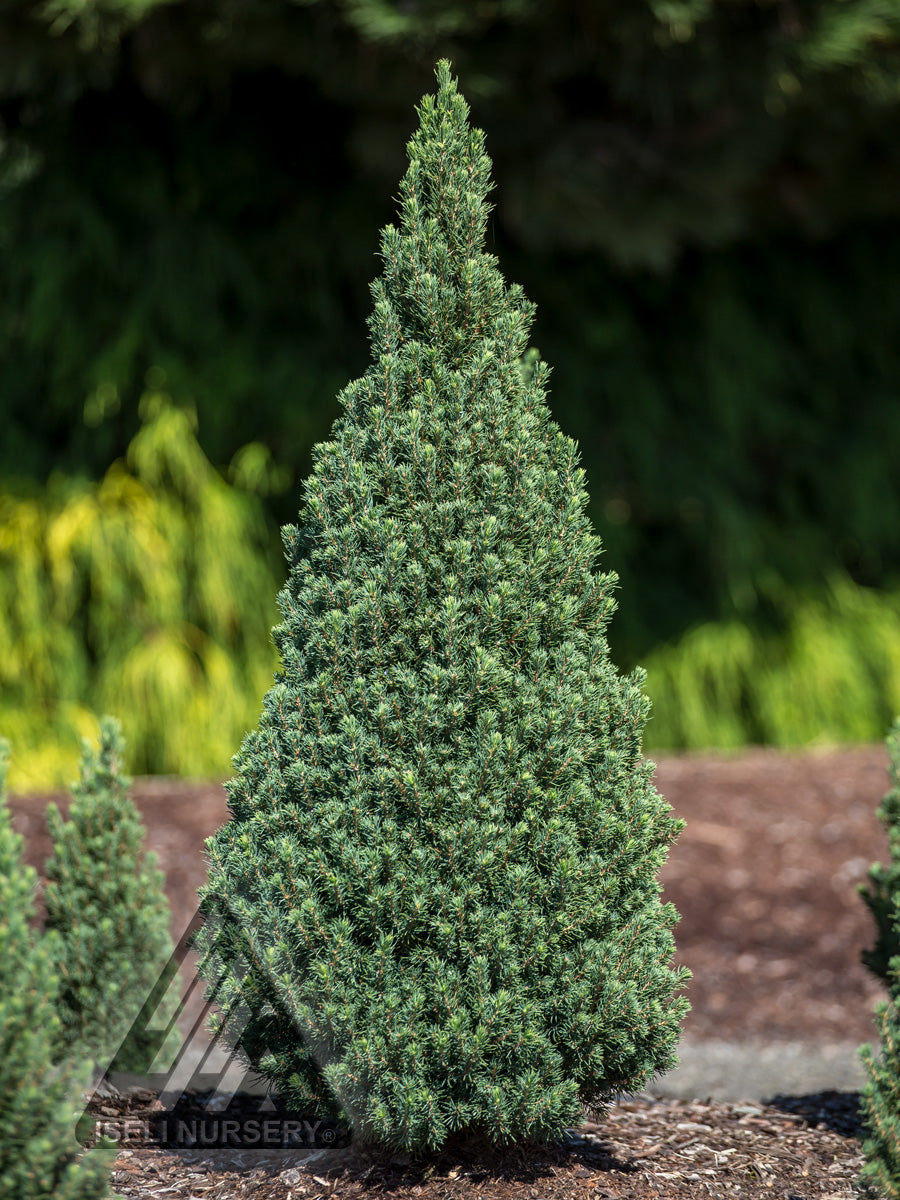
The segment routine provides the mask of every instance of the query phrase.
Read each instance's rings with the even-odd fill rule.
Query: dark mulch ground
[[[304,1200],[328,1196],[409,1200],[648,1200],[652,1197],[680,1200],[701,1196],[804,1200],[809,1197],[850,1198],[863,1159],[858,1144],[855,1096],[828,1092],[812,1099],[785,1099],[769,1105],[714,1104],[679,1100],[622,1100],[602,1122],[586,1121],[565,1145],[499,1150],[472,1139],[450,1142],[442,1153],[415,1160],[406,1154],[372,1153],[353,1147],[302,1154],[288,1151],[182,1151],[175,1153],[141,1148],[120,1150],[112,1183],[124,1198],[163,1196],[191,1200],[209,1196],[220,1200]],[[148,1111],[147,1097],[113,1104],[107,1101],[94,1106],[98,1123],[127,1114],[137,1120]]]
[[[877,1040],[870,1012],[883,990],[859,963],[860,949],[872,941],[871,919],[855,891],[873,860],[887,858],[887,840],[874,812],[888,785],[886,750],[877,745],[800,753],[754,750],[736,755],[658,756],[657,787],[688,824],[662,873],[666,894],[683,916],[676,932],[679,958],[695,975],[687,992],[693,1008],[684,1028],[688,1038],[862,1042]],[[220,1151],[166,1153],[153,1149],[123,1150],[115,1184],[123,1196],[270,1197],[391,1194],[392,1199],[485,1196],[516,1200],[534,1197],[764,1196],[847,1196],[860,1161],[855,1123],[856,1096],[839,1093],[785,1099],[777,1105],[704,1104],[698,1101],[623,1101],[598,1125],[583,1127],[584,1145],[497,1154],[472,1145],[454,1147],[426,1166],[335,1149],[305,1166],[287,1163],[284,1152],[230,1166]],[[173,908],[173,934],[179,936],[196,910],[196,889],[205,876],[204,841],[228,816],[221,786],[165,779],[140,779],[133,791],[148,828],[148,845],[160,855]],[[43,814],[49,796],[10,797],[16,828],[25,834],[28,858],[40,870],[49,850]]]

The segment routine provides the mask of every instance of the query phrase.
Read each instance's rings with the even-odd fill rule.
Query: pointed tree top
[[[435,221],[433,232],[446,239],[452,255],[461,255],[464,260],[474,257],[480,250],[491,208],[485,200],[491,188],[491,161],[484,149],[484,135],[481,130],[469,127],[469,106],[458,91],[457,82],[451,75],[449,60],[443,59],[436,67],[437,95],[426,94],[416,109],[421,125],[407,145],[410,166],[400,184],[401,228],[404,235],[420,232],[424,222]]]
[[[469,126],[469,108],[450,73],[450,63],[443,59],[436,67],[437,95],[426,94],[417,108],[420,126],[407,145],[409,165],[399,187],[399,227],[389,223],[382,231],[379,254],[384,264],[383,276],[370,285],[375,307],[369,325],[373,349],[380,362],[378,392],[386,409],[404,401],[392,383],[379,378],[386,365],[380,359],[417,344],[437,353],[446,368],[458,369],[478,355],[487,352],[514,383],[518,378],[518,358],[524,351],[534,308],[518,285],[507,287],[495,257],[483,250],[491,207],[486,199],[492,187],[490,159],[485,151],[483,131]],[[351,398],[355,384],[341,395],[345,403]]]
[[[85,797],[99,794],[110,789],[122,793],[127,792],[131,785],[131,779],[123,773],[125,746],[120,723],[116,718],[106,716],[100,720],[100,744],[96,753],[87,738],[82,741],[82,756],[80,770],[80,780],[72,785],[71,791],[74,797]]]

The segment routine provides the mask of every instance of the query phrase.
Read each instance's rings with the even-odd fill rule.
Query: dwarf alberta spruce
[[[46,864],[47,882],[44,895],[47,909],[46,932],[61,979],[57,1008],[60,1017],[59,1048],[103,1068],[140,1073],[150,1071],[157,1054],[171,1062],[182,1043],[174,1018],[178,1002],[173,941],[169,930],[171,914],[155,853],[144,853],[146,829],[129,794],[130,780],[124,773],[125,744],[118,721],[108,717],[101,720],[99,753],[84,742],[80,782],[72,787],[73,799],[65,821],[54,803],[46,813],[54,848]]]
[[[862,961],[888,988],[889,998],[876,1007],[875,1018],[880,1038],[880,1054],[877,1058],[870,1044],[862,1045],[860,1052],[866,1078],[860,1097],[860,1112],[865,1133],[863,1148],[865,1160],[860,1179],[861,1184],[875,1189],[888,1200],[900,1199],[900,718],[895,718],[886,742],[891,787],[883,799],[877,814],[888,833],[891,857],[889,865],[875,864],[869,870],[870,888],[859,887],[862,897],[872,913],[876,927],[876,945],[862,953]]]
[[[640,757],[648,706],[641,670],[623,678],[610,662],[604,632],[614,608],[615,575],[592,573],[601,540],[591,532],[576,444],[555,426],[544,399],[548,368],[526,345],[534,308],[484,251],[491,164],[446,62],[440,63],[437,96],[425,96],[400,193],[400,225],[382,233],[383,275],[372,284],[371,367],[344,389],[332,440],[316,448],[299,521],[283,530],[290,575],[279,599],[283,620],[274,632],[282,663],[255,729],[244,741],[229,788],[230,820],[207,843],[211,869],[200,899],[206,921],[197,940],[210,986],[222,975],[220,1028],[296,1110],[348,1119],[358,1140],[417,1151],[435,1150],[453,1133],[482,1134],[494,1143],[547,1141],[605,1102],[671,1067],[687,1002],[677,995],[689,972],[671,969],[676,911],[660,902],[657,872],[681,826],[651,784],[653,765]]]
[[[56,1052],[60,1022],[55,1008],[59,985],[50,946],[30,928],[35,916],[36,872],[23,861],[23,838],[14,832],[5,798],[8,744],[0,740],[0,1064],[0,1196],[14,1200],[117,1200],[110,1193],[109,1176],[116,1149],[109,1143],[84,1155],[75,1135],[77,1110],[90,1073],[88,1063],[74,1056],[61,1063]]]
[[[858,889],[874,920],[876,935],[875,945],[861,953],[862,963],[890,989],[894,986],[896,971],[900,964],[900,928],[895,917],[895,910],[900,899],[900,718],[895,718],[886,740],[891,786],[876,812],[889,838],[890,861],[886,866],[878,862],[869,868],[869,885],[859,885]]]

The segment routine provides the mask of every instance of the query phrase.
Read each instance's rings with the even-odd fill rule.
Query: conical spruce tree
[[[577,447],[552,421],[544,396],[548,369],[526,345],[534,307],[484,250],[491,165],[446,62],[440,63],[437,95],[424,97],[400,196],[400,224],[381,235],[382,276],[373,283],[372,366],[344,390],[332,440],[316,448],[298,525],[283,529],[290,574],[279,599],[283,620],[274,632],[282,663],[255,730],[245,738],[228,791],[231,819],[207,844],[211,869],[200,899],[206,921],[196,941],[211,988],[222,972],[219,1030],[299,1110],[348,1119],[359,1141],[420,1151],[437,1149],[457,1130],[500,1143],[552,1140],[582,1115],[671,1067],[687,1002],[676,995],[689,973],[671,968],[676,911],[660,901],[657,873],[681,824],[651,784],[653,765],[640,756],[648,707],[641,670],[623,678],[610,661],[604,632],[614,607],[615,575],[592,572],[601,541],[591,530]]]
[[[877,810],[877,815],[888,835],[891,861],[885,866],[878,862],[869,868],[869,885],[859,885],[859,891],[875,922],[876,938],[874,946],[861,954],[862,963],[888,987],[892,987],[892,960],[900,956],[900,929],[895,918],[895,910],[900,897],[900,718],[896,718],[886,740],[891,786]]]
[[[159,1050],[174,1059],[181,1039],[173,1020],[178,1001],[170,926],[170,908],[163,889],[164,878],[154,853],[142,854],[146,830],[129,795],[131,780],[123,774],[124,743],[118,721],[106,717],[101,723],[99,753],[84,742],[80,783],[72,787],[73,798],[66,821],[54,804],[48,805],[47,820],[54,848],[46,866],[46,938],[54,940],[54,952],[62,982],[58,1000],[61,1044],[103,1068],[141,1073],[149,1071]]]
[[[98,1149],[84,1153],[75,1136],[76,1120],[90,1065],[73,1059],[60,1063],[55,1052],[59,1022],[54,1005],[59,981],[48,946],[31,932],[37,879],[35,871],[22,862],[22,838],[14,833],[5,799],[8,746],[0,741],[0,1069],[0,1196],[9,1200],[99,1200],[109,1196],[109,1173],[115,1149]]]

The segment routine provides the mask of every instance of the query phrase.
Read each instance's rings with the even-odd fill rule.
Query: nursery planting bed
[[[602,1122],[585,1122],[574,1137],[575,1145],[497,1150],[472,1139],[460,1140],[416,1163],[408,1154],[372,1153],[354,1148],[300,1152],[282,1151],[183,1151],[168,1153],[151,1149],[120,1150],[113,1179],[115,1190],[124,1197],[213,1198],[217,1200],[310,1200],[332,1196],[400,1200],[648,1200],[652,1197],[685,1200],[690,1197],[791,1198],[849,1198],[862,1161],[856,1133],[855,1097],[841,1092],[768,1105],[713,1104],[682,1100],[622,1100]],[[148,1100],[133,1097],[126,1106],[137,1117]],[[121,1111],[107,1100],[97,1110]]]
[[[676,930],[677,958],[694,972],[687,993],[693,1009],[684,1026],[687,1043],[847,1045],[877,1040],[871,1012],[883,989],[859,963],[860,948],[872,943],[872,922],[855,889],[873,860],[887,861],[887,840],[874,812],[888,785],[886,749],[878,745],[790,753],[756,749],[732,755],[657,756],[656,785],[687,825],[662,872],[665,893],[683,916]],[[861,1162],[855,1093],[804,1089],[794,1070],[791,1096],[786,1097],[775,1066],[765,1095],[757,1091],[744,1102],[709,1102],[709,1093],[663,1099],[652,1093],[619,1101],[601,1122],[580,1126],[578,1145],[498,1151],[468,1140],[419,1165],[400,1155],[368,1155],[354,1148],[318,1151],[177,1151],[122,1147],[113,1184],[122,1196],[300,1198],[331,1195],[447,1198],[680,1197],[695,1196],[848,1197]],[[218,784],[156,778],[136,780],[133,794],[148,827],[148,841],[166,871],[176,938],[196,911],[196,889],[205,876],[204,840],[228,817],[224,791]],[[27,857],[40,870],[50,849],[43,814],[49,798],[66,808],[66,796],[10,797],[15,827],[25,835]],[[93,1106],[140,1111],[153,1097],[99,1098]],[[732,1091],[742,1094],[739,1074]],[[185,1028],[197,1009],[187,1009]]]

